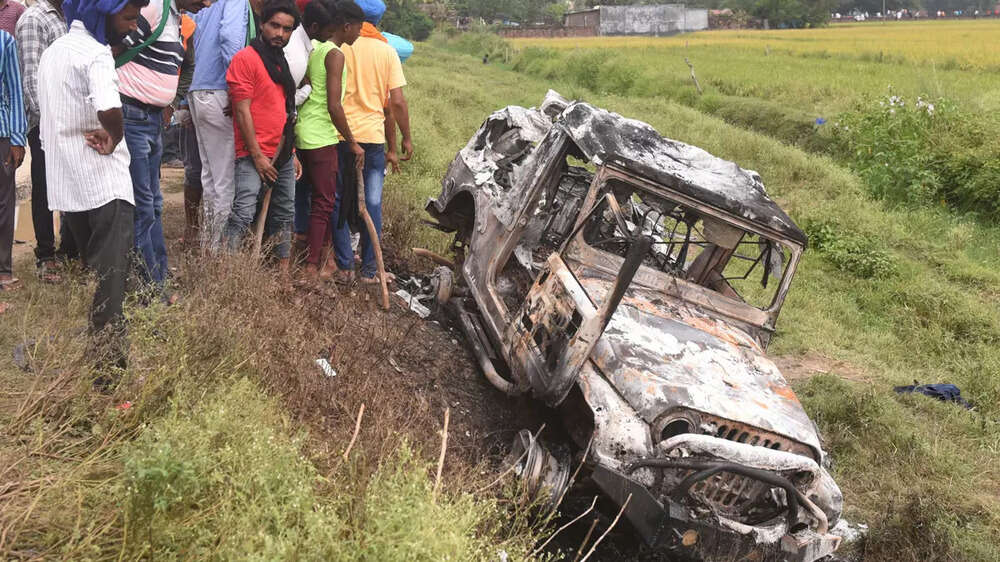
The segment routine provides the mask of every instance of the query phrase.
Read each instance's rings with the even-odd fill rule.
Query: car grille
[[[759,481],[727,472],[721,472],[695,484],[690,493],[705,503],[714,507],[718,512],[736,520],[748,522],[766,520],[780,511],[778,507],[771,502],[761,502],[771,487]],[[812,450],[807,446],[773,433],[740,423],[699,412],[699,426],[695,431],[702,434],[745,444],[794,453],[813,458]],[[667,478],[675,485],[695,471],[691,470],[674,471],[675,478]]]

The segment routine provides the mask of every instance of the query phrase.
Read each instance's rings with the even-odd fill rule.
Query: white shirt
[[[68,32],[44,51],[39,62],[38,83],[45,86],[39,88],[40,135],[45,155],[49,209],[67,212],[80,212],[96,209],[116,199],[121,199],[134,205],[131,177],[129,173],[130,155],[123,139],[111,155],[102,155],[86,145],[84,137],[86,132],[102,128],[96,113],[121,107],[114,61],[109,47],[100,43],[88,32],[80,21],[74,21]]]
[[[300,24],[292,33],[289,42],[283,49],[284,55],[289,67],[289,71],[297,87],[296,98],[296,107],[303,104],[311,92],[311,86],[307,85],[300,88],[298,86],[306,75],[309,58],[313,47],[304,26]]]

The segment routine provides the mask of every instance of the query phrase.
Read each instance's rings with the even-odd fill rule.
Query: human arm
[[[359,169],[363,167],[365,154],[364,150],[355,140],[344,111],[341,95],[343,89],[342,78],[345,61],[344,55],[339,50],[333,49],[325,56],[324,63],[326,71],[327,101],[327,109],[332,122],[342,138],[344,142],[348,143],[355,158],[355,164]]]
[[[398,150],[397,152],[396,126],[394,118],[392,114],[391,108],[387,106],[383,109],[384,113],[384,132],[387,146],[386,157],[387,163],[392,173],[398,173],[400,170]]]
[[[11,147],[8,163],[15,169],[22,163],[25,153],[24,148],[27,143],[27,120],[24,110],[21,76],[14,38],[6,34],[7,39],[4,48],[3,88],[6,93],[7,99],[6,105],[8,113],[5,117],[7,125]]]
[[[254,124],[250,109],[251,99],[241,99],[233,102],[233,112],[235,122],[249,154],[259,175],[267,182],[272,183],[277,180],[278,174],[270,159],[263,154],[256,137]]]
[[[246,44],[248,24],[248,11],[246,2],[226,1],[222,6],[223,11],[219,24],[219,45],[223,60],[226,67],[230,64],[233,58]]]
[[[86,144],[102,155],[108,155],[112,154],[117,146],[121,141],[124,135],[123,114],[120,107],[118,107],[96,112],[102,128],[85,133]]]
[[[398,127],[402,137],[401,147],[402,151],[401,160],[409,160],[413,154],[413,148],[409,118],[408,105],[401,86],[390,90],[390,101],[389,106],[395,122]],[[395,134],[393,131],[393,138]]]
[[[51,43],[45,32],[45,27],[31,13],[26,17],[20,17],[16,29],[16,40],[20,65],[22,70],[22,85],[26,114],[33,116],[37,124],[39,113],[38,90],[37,78],[39,61],[46,46]]]

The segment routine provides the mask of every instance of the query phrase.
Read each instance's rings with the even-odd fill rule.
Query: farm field
[[[488,392],[471,360],[450,334],[399,309],[382,315],[371,299],[343,292],[335,299],[279,287],[268,270],[183,257],[173,246],[182,297],[180,307],[130,307],[132,356],[126,383],[113,397],[95,395],[81,363],[85,344],[78,334],[90,296],[85,285],[73,283],[69,290],[28,279],[0,326],[0,473],[0,557],[31,559],[180,559],[494,560],[501,549],[513,560],[532,559],[535,547],[552,532],[534,528],[489,484],[497,475],[498,443],[525,422],[501,395]],[[812,237],[769,348],[824,437],[851,522],[869,524],[870,534],[854,548],[868,561],[996,562],[1000,550],[1000,228],[934,205],[892,205],[871,195],[870,178],[829,155],[811,152],[698,109],[680,97],[610,93],[567,74],[548,77],[493,65],[433,44],[422,44],[405,67],[417,155],[386,182],[386,246],[396,263],[419,264],[405,249],[420,245],[445,253],[448,239],[419,223],[427,197],[437,195],[446,167],[490,112],[506,105],[537,105],[549,88],[649,123],[666,136],[691,143],[760,173],[769,192]],[[897,396],[891,387],[913,382],[954,382],[978,408],[974,412],[919,396]],[[453,408],[441,497],[432,495],[443,408]],[[165,213],[171,240],[180,235],[181,207],[175,194]],[[32,374],[21,371],[9,349],[29,340]],[[319,352],[330,356],[338,375],[322,379],[313,362]]]
[[[945,97],[960,101],[976,112],[1000,110],[1000,19],[971,21],[870,23],[814,29],[770,31],[744,30],[709,31],[664,38],[615,37],[556,39],[514,39],[516,49],[539,48],[580,53],[591,51],[604,52],[614,62],[636,71],[635,62],[642,68],[636,81],[650,92],[679,83],[693,88],[685,56],[691,61],[706,92],[772,100],[821,115],[843,109],[861,95],[885,95],[890,87],[899,95]]]

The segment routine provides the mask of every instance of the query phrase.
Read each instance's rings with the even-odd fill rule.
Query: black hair
[[[341,24],[351,24],[362,23],[365,19],[364,11],[352,0],[342,0],[336,3],[336,14],[334,14],[334,23]]]
[[[270,20],[276,13],[284,13],[293,17],[294,23],[293,28],[298,26],[301,21],[301,16],[298,10],[294,4],[287,0],[268,0],[261,8],[260,24],[262,24]]]
[[[303,24],[308,27],[316,23],[321,29],[335,22],[336,4],[331,0],[311,0],[305,7],[303,15]]]
[[[149,4],[149,0],[129,0],[128,3],[139,8],[141,8],[145,7]]]

